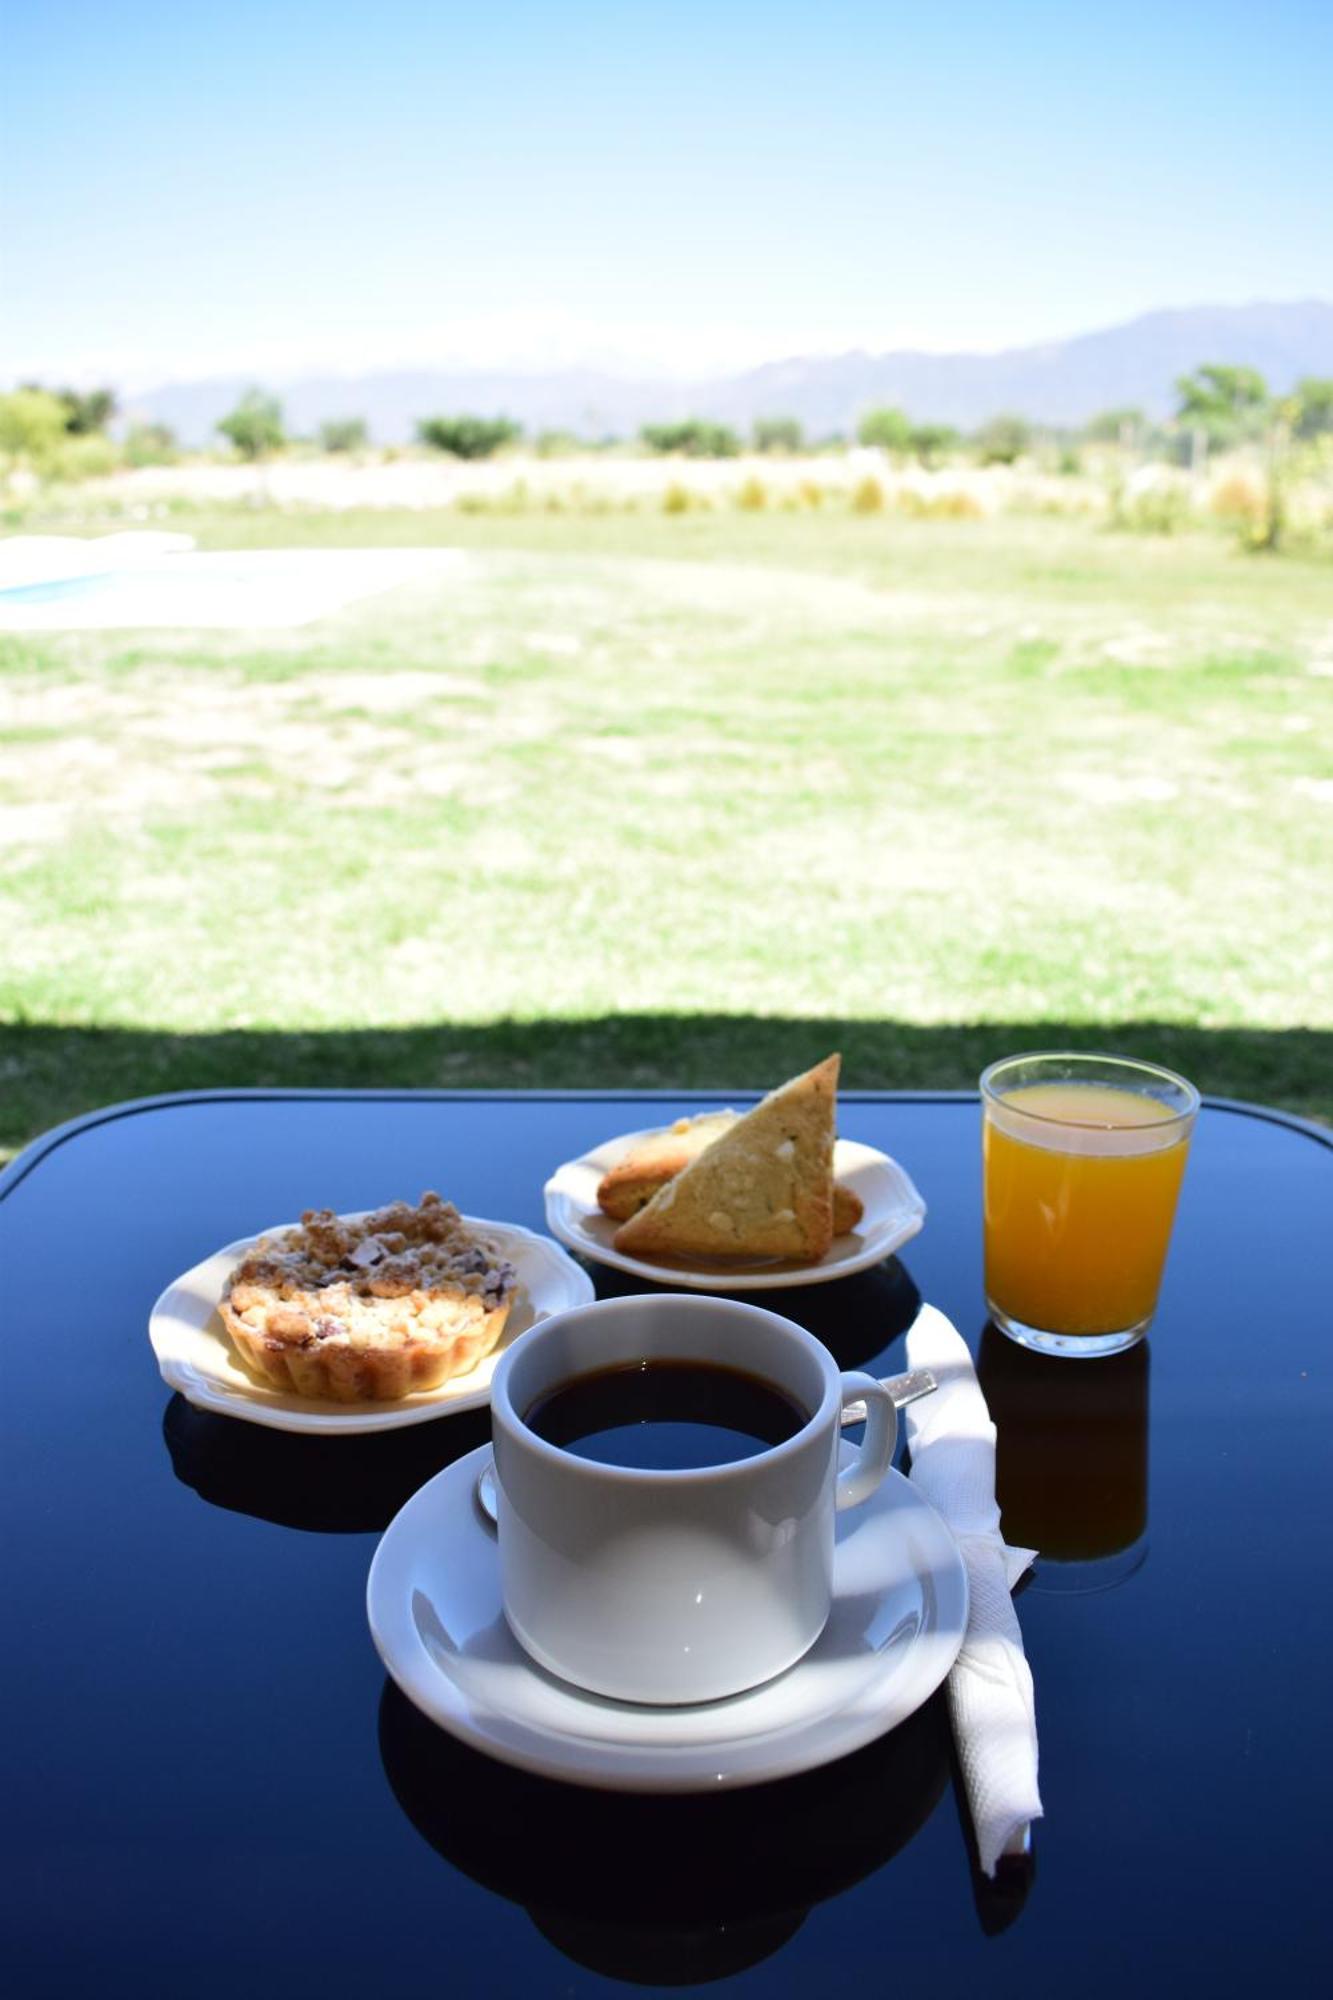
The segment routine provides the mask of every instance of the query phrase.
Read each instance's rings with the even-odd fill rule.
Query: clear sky
[[[227,0],[1,0],[0,382],[22,375],[117,380],[123,387],[220,372],[284,374],[429,362],[542,366],[584,360],[693,372],[787,353],[864,346],[994,347],[1083,331],[1160,306],[1333,296],[1333,0],[1104,0],[878,0],[739,0],[542,4],[518,0]]]

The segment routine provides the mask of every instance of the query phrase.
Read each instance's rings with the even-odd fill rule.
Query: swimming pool
[[[154,627],[269,628],[304,625],[360,599],[419,579],[459,574],[467,562],[461,551],[442,549],[289,550],[221,553],[177,553],[153,560],[128,561],[105,569],[80,568],[78,573],[45,577],[0,587],[0,631]],[[95,544],[81,559],[95,558]]]

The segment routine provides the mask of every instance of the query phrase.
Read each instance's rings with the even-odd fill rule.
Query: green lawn
[[[120,1096],[226,1083],[759,1085],[841,1045],[848,1087],[966,1085],[994,1053],[1061,1041],[1158,1053],[1211,1090],[1332,1116],[1333,569],[1240,556],[1222,539],[1137,540],[1054,519],[920,524],[885,517],[312,515],[239,512],[175,518],[210,547],[440,542],[470,550],[463,577],[404,588],[292,634],[117,634],[0,640],[0,835],[4,841],[0,1141],[11,1148],[51,1123]]]

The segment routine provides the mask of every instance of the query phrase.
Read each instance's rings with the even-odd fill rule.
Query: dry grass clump
[[[695,497],[687,486],[678,481],[672,481],[664,490],[662,498],[662,512],[669,515],[681,515],[689,512],[695,504]]]
[[[867,515],[882,512],[885,506],[885,491],[880,481],[871,475],[859,480],[851,495],[851,507],[855,513]]]
[[[914,519],[933,520],[970,520],[983,518],[985,510],[976,496],[965,488],[949,488],[937,491],[923,491],[914,487],[901,487],[896,496],[896,505],[899,511]]]
[[[767,508],[769,499],[768,490],[764,481],[756,475],[750,475],[743,483],[736,493],[735,499],[737,507],[743,511],[752,512],[762,511]]]
[[[1217,519],[1231,525],[1256,528],[1266,519],[1268,499],[1263,479],[1253,469],[1233,468],[1220,477],[1212,486],[1207,497],[1208,510]]]

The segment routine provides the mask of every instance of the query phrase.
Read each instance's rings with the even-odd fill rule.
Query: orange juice
[[[1035,1329],[1067,1336],[1097,1337],[1144,1326],[1154,1309],[1188,1150],[1191,1122],[1158,1098],[1105,1084],[1059,1080],[1026,1084],[988,1098],[983,1129],[986,1294],[993,1311]]]

